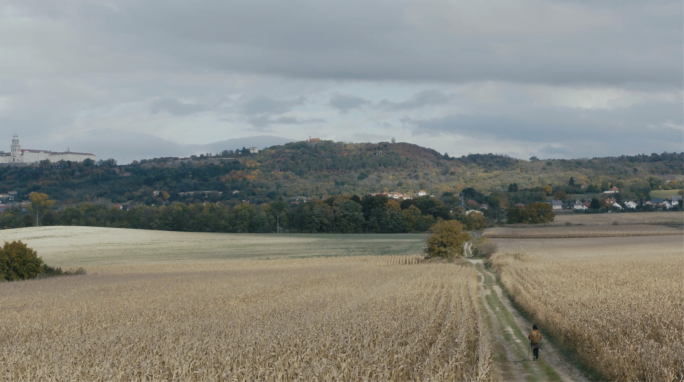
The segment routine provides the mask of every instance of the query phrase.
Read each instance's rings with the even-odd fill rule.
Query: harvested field
[[[93,381],[130,380],[166,381],[291,380],[348,381],[375,380],[389,381],[424,380],[489,380],[491,360],[486,326],[478,309],[476,272],[472,267],[447,264],[422,264],[419,257],[367,257],[146,264],[131,268],[104,265],[89,275],[0,284],[0,304],[5,309],[0,317],[1,360],[0,375],[1,380],[30,381],[84,380]]]
[[[605,225],[612,225],[617,220],[618,224],[663,225],[684,225],[684,212],[670,211],[672,212],[636,212],[614,213],[590,214],[560,214],[556,216],[553,223],[547,224],[552,226],[561,225],[565,225],[566,223],[588,225],[586,226]]]
[[[589,260],[601,258],[613,258],[620,259],[626,254],[640,254],[646,256],[677,253],[684,255],[684,237],[677,235],[667,236],[619,237],[588,238],[515,239],[491,239],[498,247],[499,253],[521,253],[545,260]]]
[[[21,240],[37,251],[46,262],[54,266],[84,267],[89,270],[93,265],[123,263],[130,264],[172,261],[241,259],[250,258],[268,259],[293,257],[390,255],[420,254],[425,244],[425,235],[421,234],[337,234],[299,234],[295,235],[253,234],[197,233],[90,227],[61,227],[57,226],[6,230],[0,230],[0,241]]]
[[[684,285],[681,280],[684,267],[684,248],[681,236],[615,238],[518,240],[496,239],[502,254],[493,255],[491,262],[498,273],[501,281],[518,307],[540,326],[542,332],[550,333],[559,342],[608,380],[629,381],[680,381],[684,378]]]
[[[602,225],[600,226],[568,226],[560,227],[556,226],[550,227],[499,227],[489,228],[484,231],[483,236],[489,238],[517,238],[521,239],[554,238],[591,238],[614,237],[651,236],[684,235],[684,231],[680,229],[665,226],[651,225]]]

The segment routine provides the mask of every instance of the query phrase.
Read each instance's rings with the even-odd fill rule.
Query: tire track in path
[[[531,352],[527,338],[527,330],[532,327],[513,306],[510,300],[503,293],[496,281],[495,275],[484,268],[483,260],[469,259],[479,273],[480,281],[480,294],[483,305],[489,317],[490,328],[492,332],[493,358],[496,371],[493,375],[496,379],[508,381],[561,381],[565,382],[576,381],[582,382],[587,381],[586,377],[560,354],[554,346],[547,342],[543,343],[539,361],[532,361]]]

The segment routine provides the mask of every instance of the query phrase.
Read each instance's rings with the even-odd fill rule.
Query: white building
[[[637,207],[637,203],[633,201],[628,201],[624,203],[626,208],[633,209],[635,209]]]
[[[580,201],[578,199],[573,207],[574,210],[579,210],[583,211],[589,209]]]
[[[48,160],[51,162],[68,161],[77,162],[81,162],[87,159],[96,160],[96,156],[94,154],[86,153],[79,153],[67,151],[65,152],[54,152],[46,150],[21,149],[17,135],[14,134],[12,141],[10,154],[0,151],[0,164],[5,163],[28,164],[33,163],[37,163],[44,160]]]
[[[250,147],[249,150],[250,154],[257,154],[259,151],[260,150],[256,147]]]

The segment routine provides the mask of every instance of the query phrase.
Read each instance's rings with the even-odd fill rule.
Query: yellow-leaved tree
[[[29,194],[29,199],[31,203],[30,210],[36,214],[36,226],[39,226],[39,215],[41,215],[48,211],[54,204],[55,202],[54,200],[50,200],[48,194],[33,192]]]
[[[449,220],[447,221],[441,221],[431,226],[429,230],[433,233],[427,240],[427,247],[426,251],[429,257],[442,257],[448,259],[452,259],[456,256],[463,256],[463,244],[471,240],[471,236],[465,231],[463,225],[459,222],[455,220]]]

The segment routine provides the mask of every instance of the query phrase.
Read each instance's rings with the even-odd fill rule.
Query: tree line
[[[488,225],[485,217],[478,213],[465,214],[459,207],[451,209],[438,198],[424,197],[399,202],[382,195],[368,195],[363,198],[353,195],[328,197],[324,200],[312,199],[295,206],[281,200],[257,205],[245,203],[233,206],[221,203],[200,203],[188,204],[176,202],[169,205],[157,206],[140,205],[127,210],[90,203],[67,207],[60,211],[48,210],[39,216],[40,224],[46,226],[56,225],[91,226],[179,231],[206,232],[265,233],[276,232],[307,233],[390,233],[425,232],[438,221],[457,220],[469,230],[482,230]],[[0,228],[17,228],[35,225],[38,213],[24,213],[17,207],[0,214]]]

